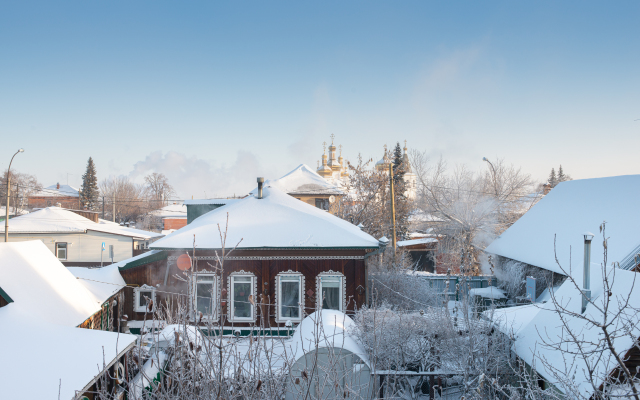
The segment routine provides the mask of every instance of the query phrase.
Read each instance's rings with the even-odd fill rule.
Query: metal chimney
[[[257,178],[258,186],[258,194],[257,198],[260,199],[264,198],[263,197],[263,187],[264,179],[263,177],[259,177]]]
[[[591,243],[594,236],[591,232],[585,232],[583,236],[584,236],[584,257],[583,280],[583,288],[582,309],[582,313],[584,313],[591,297],[590,282],[590,269],[591,247]]]

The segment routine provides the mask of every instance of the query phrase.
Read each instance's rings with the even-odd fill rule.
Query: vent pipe
[[[590,269],[591,247],[591,243],[594,236],[591,232],[587,232],[583,234],[584,238],[584,257],[583,280],[583,288],[582,309],[582,313],[584,313],[589,302],[591,298],[590,281]]]
[[[260,199],[264,198],[263,197],[263,187],[264,179],[263,177],[259,177],[257,178],[258,186],[258,194],[257,198]]]

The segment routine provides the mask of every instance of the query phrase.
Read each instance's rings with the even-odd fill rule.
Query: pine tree
[[[395,148],[393,153],[394,155],[393,163],[394,177],[398,177],[395,179],[397,180],[400,178],[404,175],[403,158],[402,150],[398,141],[397,144]]]
[[[554,168],[552,168],[550,175],[547,182],[551,188],[555,187],[556,186],[558,182]]]
[[[83,181],[82,186],[80,190],[80,198],[82,206],[90,210],[94,210],[96,208],[99,194],[97,180],[95,165],[91,157],[90,157],[87,164],[86,172],[82,177]]]
[[[557,183],[558,181],[558,183],[571,180],[573,179],[568,175],[564,174],[563,169],[561,164],[558,171]]]

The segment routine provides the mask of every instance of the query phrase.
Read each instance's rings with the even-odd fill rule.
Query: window
[[[316,197],[315,202],[316,207],[325,210],[329,210],[329,199],[317,198]]]
[[[218,304],[217,299],[217,276],[213,274],[198,274],[194,276],[194,285],[195,301],[194,308],[196,312],[201,312],[204,317],[215,319],[217,315],[217,308]]]
[[[304,280],[304,276],[297,272],[289,271],[284,273],[280,273],[276,278],[277,317],[276,318],[277,322],[296,321],[302,321],[304,298],[303,299]]]
[[[155,307],[155,298],[156,290],[153,286],[144,285],[134,289],[134,312],[152,312]],[[152,302],[150,310],[149,308],[149,304],[150,300]]]
[[[56,255],[58,259],[62,260],[66,260],[67,258],[67,243],[59,242],[55,244],[56,250]]]
[[[240,271],[241,272],[232,273],[229,278],[229,320],[235,322],[254,321],[255,317],[255,306],[256,280],[253,274]]]
[[[317,308],[345,311],[345,278],[343,274],[330,271],[319,274],[317,278]]]

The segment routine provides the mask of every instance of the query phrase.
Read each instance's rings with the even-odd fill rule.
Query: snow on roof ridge
[[[270,186],[277,188],[285,193],[298,194],[316,194],[320,193],[333,194],[342,194],[343,192],[340,188],[330,183],[305,164],[300,165],[278,179],[271,179],[264,182],[264,187]],[[253,194],[257,193],[257,186],[249,193]]]
[[[168,236],[154,243],[149,247],[158,249],[169,248],[191,248],[193,244],[193,235],[196,234],[196,242],[199,248],[220,248],[220,242],[217,223],[224,229],[229,214],[229,231],[227,237],[227,246],[234,246],[240,242],[239,248],[378,248],[378,241],[354,225],[331,214],[292,197],[276,188],[269,186],[263,189],[263,198],[259,199],[254,196],[249,196],[200,216],[191,223]]]
[[[485,251],[494,254],[549,270],[561,274],[566,274],[573,258],[572,273],[577,280],[581,279],[582,268],[575,268],[576,260],[581,263],[584,244],[583,232],[587,231],[598,232],[601,224],[606,221],[608,241],[608,261],[622,261],[638,244],[636,231],[640,223],[640,212],[635,203],[640,196],[640,174],[608,177],[583,179],[563,182],[557,186],[487,247]],[[602,261],[603,250],[601,237],[597,234],[592,243],[592,260]],[[555,253],[556,253],[565,272],[556,264]]]
[[[9,224],[9,232],[18,233],[44,233],[83,232],[89,230],[96,231],[124,236],[147,239],[158,236],[159,234],[136,229],[119,226],[114,223],[109,224],[100,222],[96,223],[72,211],[58,207],[50,206],[31,213],[12,218]],[[1,226],[0,231],[4,232],[4,225]]]

